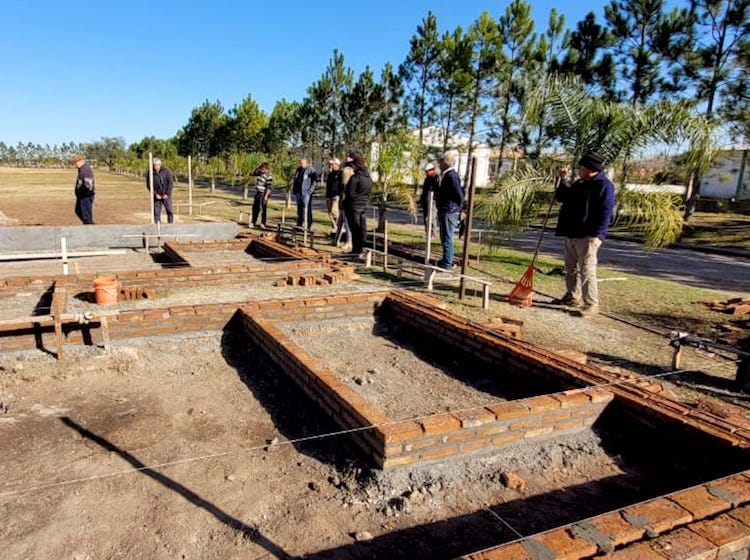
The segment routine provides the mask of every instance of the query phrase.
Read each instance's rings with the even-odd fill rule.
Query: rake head
[[[533,282],[534,266],[530,265],[520,280],[516,284],[511,292],[506,298],[507,302],[513,305],[524,307],[529,307],[532,305],[533,291]]]

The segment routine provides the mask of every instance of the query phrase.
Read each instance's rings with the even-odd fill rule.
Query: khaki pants
[[[327,209],[328,215],[332,225],[332,230],[336,232],[337,228],[339,215],[339,203],[340,197],[336,196],[331,198],[326,198]]]
[[[583,238],[565,238],[565,252],[564,256],[566,273],[566,296],[576,299],[582,299],[584,307],[598,307],[599,303],[597,280],[597,254],[602,242],[598,237],[587,237]]]

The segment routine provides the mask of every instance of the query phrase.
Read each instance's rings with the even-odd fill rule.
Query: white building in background
[[[420,168],[430,162],[434,163],[437,169],[439,158],[443,151],[443,133],[439,127],[428,127],[423,130],[423,144],[429,157],[421,163]],[[490,185],[490,147],[483,143],[475,143],[474,150],[472,157],[476,158],[477,169],[476,174],[476,187],[484,187]],[[459,154],[456,168],[463,182],[468,165],[468,137],[456,136],[449,136],[447,144],[447,150],[456,150]],[[370,159],[373,164],[370,169],[373,180],[378,180],[377,167],[374,163],[378,161],[379,147],[378,143],[373,143],[371,148]],[[420,132],[414,129],[413,133],[417,138]],[[420,173],[420,181],[422,180]]]
[[[484,143],[475,143],[472,157],[475,157],[477,166],[475,178],[477,187],[484,187],[490,185],[490,147]],[[457,170],[463,181],[468,165],[468,157],[469,137],[453,135],[448,137],[447,150],[457,150],[459,154],[457,165]],[[423,130],[423,143],[428,153],[434,156],[436,166],[442,151],[444,135],[441,127],[428,127]],[[412,132],[418,137],[419,130]],[[429,163],[425,160],[424,164]]]
[[[738,146],[723,150],[701,180],[700,195],[703,198],[745,200],[750,200],[750,166],[748,162],[750,154],[750,146]]]

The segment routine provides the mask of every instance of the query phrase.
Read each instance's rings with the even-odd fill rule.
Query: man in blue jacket
[[[614,186],[604,173],[605,164],[602,157],[595,153],[586,153],[580,158],[578,170],[578,179],[570,185],[566,182],[567,170],[559,170],[558,175],[560,181],[555,193],[556,200],[562,203],[559,215],[555,235],[566,237],[564,255],[566,274],[566,294],[555,303],[583,308],[579,312],[582,317],[589,317],[599,314],[599,303],[597,281],[597,257],[598,251],[606,235],[613,213],[615,198]]]
[[[449,270],[453,268],[454,248],[454,232],[459,223],[460,213],[464,196],[459,176],[455,168],[458,153],[454,151],[447,151],[441,158],[439,164],[441,175],[440,181],[434,195],[442,249],[442,258],[437,262],[437,266]]]

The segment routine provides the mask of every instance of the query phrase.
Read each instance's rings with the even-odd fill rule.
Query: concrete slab
[[[77,250],[89,250],[119,248],[137,248],[144,247],[144,235],[157,235],[157,229],[155,224],[143,225],[99,225],[0,227],[0,254],[25,253],[34,251],[43,252],[59,252],[61,248],[61,238],[65,237],[68,251]],[[162,242],[180,239],[187,241],[233,239],[238,233],[238,224],[231,222],[216,222],[214,223],[162,224],[160,228]],[[151,247],[156,244],[155,236],[150,242]]]

